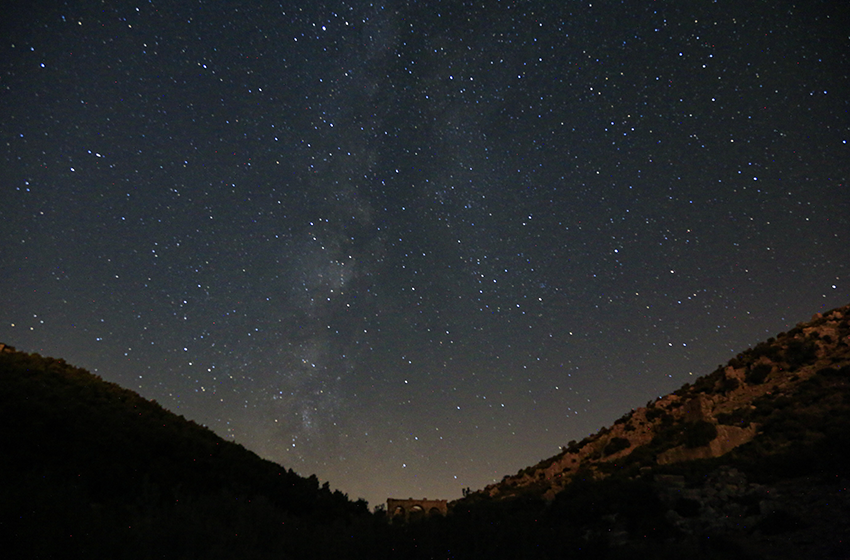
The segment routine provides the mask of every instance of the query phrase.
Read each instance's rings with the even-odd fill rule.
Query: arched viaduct
[[[447,500],[412,499],[393,499],[391,498],[387,500],[387,513],[391,521],[408,521],[432,515],[440,515],[445,516],[447,513]]]

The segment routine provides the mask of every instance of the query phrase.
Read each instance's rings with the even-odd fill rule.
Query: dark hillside
[[[305,478],[261,458],[236,443],[225,441],[206,428],[166,411],[158,404],[60,360],[22,353],[0,345],[0,477],[0,529],[5,557],[48,558],[86,557],[179,558],[209,557],[272,558],[334,556],[347,557],[353,553],[351,533],[372,523],[365,502],[352,502],[344,495],[319,486],[316,476]]]

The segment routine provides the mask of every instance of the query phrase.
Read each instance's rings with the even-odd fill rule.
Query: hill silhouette
[[[373,520],[364,501],[351,502],[345,495],[318,483],[316,476],[303,477],[259,457],[236,443],[225,441],[206,428],[174,414],[135,393],[60,360],[25,353],[0,344],[0,480],[0,524],[4,558],[195,558],[224,558],[353,557],[352,532],[359,532]]]
[[[425,517],[409,524],[368,512],[365,504],[278,466],[131,392],[62,361],[0,347],[0,518],[4,557],[15,558],[445,558],[689,558],[850,558],[850,310],[849,306],[823,313],[742,353],[704,377],[627,414],[584,440],[566,444],[560,453],[449,504],[449,515]]]

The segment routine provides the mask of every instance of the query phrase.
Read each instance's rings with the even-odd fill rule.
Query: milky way
[[[553,454],[627,412],[712,370],[735,354],[821,311],[847,303],[850,149],[848,8],[833,2],[778,3],[673,2],[287,3],[273,7],[240,2],[118,3],[11,8],[0,24],[0,190],[0,341],[85,367],[304,475],[310,474],[374,505],[389,497],[454,498]]]

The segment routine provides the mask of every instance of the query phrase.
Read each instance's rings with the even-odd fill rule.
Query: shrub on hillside
[[[693,391],[697,393],[702,393],[710,395],[715,393],[717,389],[718,383],[725,379],[725,369],[723,366],[719,366],[716,370],[710,374],[697,379],[693,385]]]
[[[737,378],[730,377],[725,379],[721,382],[720,391],[723,393],[727,393],[733,391],[738,388],[740,384]]]
[[[629,439],[618,437],[613,437],[608,443],[605,447],[603,451],[603,456],[607,457],[631,446]]]
[[[717,430],[715,425],[707,421],[702,420],[695,422],[685,424],[685,446],[689,448],[701,447],[707,445],[717,437]]]
[[[821,368],[817,373],[822,376],[827,377],[850,377],[850,366],[846,365],[838,369],[833,367],[829,367]]]
[[[659,418],[663,421],[670,416],[665,410],[661,408],[654,407],[646,410],[645,416],[647,420],[651,422]]]
[[[784,354],[784,359],[788,364],[791,371],[800,367],[815,360],[817,356],[817,344],[811,340],[801,340],[795,339],[790,342],[786,348]]]
[[[776,361],[780,359],[781,355],[780,349],[774,344],[774,339],[770,338],[767,342],[763,342],[756,345],[750,352],[751,357],[755,360],[763,356],[766,357],[772,361]]]
[[[761,363],[752,367],[746,374],[745,380],[750,384],[760,384],[764,382],[773,368],[770,364]]]
[[[747,427],[751,422],[750,418],[751,416],[751,411],[747,408],[739,408],[729,413],[721,413],[716,416],[718,423],[722,425],[727,425],[741,427]]]

